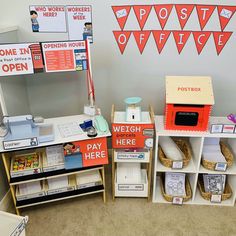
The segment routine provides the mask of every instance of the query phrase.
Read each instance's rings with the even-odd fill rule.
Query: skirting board
[[[8,212],[12,207],[12,198],[10,190],[9,190],[3,198],[0,203],[0,210],[3,211]]]

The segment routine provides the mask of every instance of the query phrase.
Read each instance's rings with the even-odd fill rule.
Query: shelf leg
[[[112,149],[112,199],[114,202],[115,198],[115,169],[114,154],[114,149]]]
[[[104,203],[106,203],[106,187],[105,174],[105,169],[103,165],[102,172],[103,186],[104,186],[103,199]]]
[[[151,197],[151,183],[152,169],[152,165],[153,153],[153,149],[150,149],[150,160],[148,164],[148,199],[146,200],[150,201]]]
[[[2,158],[4,166],[8,181],[9,184],[10,182],[10,177],[11,179],[10,174],[10,156],[6,155],[8,154],[3,153],[2,156]],[[19,209],[16,208],[16,202],[15,191],[15,187],[11,186],[10,185],[10,189],[14,205],[16,213],[18,214],[16,215],[20,215],[20,213]]]

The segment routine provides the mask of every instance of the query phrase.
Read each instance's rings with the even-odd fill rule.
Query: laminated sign
[[[72,40],[84,40],[88,39],[91,42],[93,42],[93,37],[92,18],[92,7],[88,5],[89,6],[66,6],[67,18],[68,27],[69,39]]]
[[[40,46],[37,42],[33,44],[10,44],[0,45],[0,76],[18,75],[25,74],[32,74],[39,71],[43,70],[43,66],[42,55],[40,50]]]
[[[104,138],[88,139],[90,140],[79,141],[68,143],[66,143],[62,146],[64,146],[64,156],[69,155],[78,154],[78,153],[82,155],[82,167],[84,167],[100,165],[108,164],[108,157],[107,144],[107,140],[105,136]]]
[[[85,41],[65,41],[63,42],[54,42],[42,43],[42,47],[45,63],[45,68],[46,72],[71,71],[73,71],[78,70],[78,71],[87,69],[87,63],[86,46]]]
[[[65,8],[64,6],[56,5],[50,5],[52,6],[47,5],[43,6],[41,5],[35,6],[37,5],[32,5],[29,7],[32,30],[34,32],[67,32],[66,25],[66,19]]]
[[[112,144],[113,148],[152,148],[153,146],[154,126],[153,124],[120,124],[113,123],[112,126]]]

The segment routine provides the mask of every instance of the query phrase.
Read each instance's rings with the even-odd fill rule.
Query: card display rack
[[[53,92],[46,92],[45,87],[48,87],[48,80],[43,79],[46,76],[51,79],[57,74],[53,73],[37,73],[30,75],[22,73],[20,75],[2,76],[0,84],[0,103],[3,116],[16,116],[28,114],[38,114],[47,117],[54,117],[45,119],[44,118],[43,125],[53,125],[53,130],[54,140],[48,142],[40,143],[33,147],[22,147],[9,150],[5,150],[3,146],[4,137],[0,137],[0,150],[11,193],[16,211],[19,216],[21,209],[30,206],[56,201],[72,198],[95,193],[102,193],[104,202],[106,201],[106,197],[105,174],[104,165],[108,163],[107,137],[111,135],[109,130],[99,134],[93,138],[88,138],[87,132],[75,133],[66,136],[62,134],[59,126],[72,123],[78,125],[87,120],[93,120],[93,117],[86,115],[71,115],[77,112],[72,111],[62,104],[70,104],[70,107],[75,107],[79,111],[77,108],[85,105],[75,98],[73,90],[79,84],[76,78],[83,77],[88,80],[88,73],[84,73],[79,76],[78,71],[66,72],[69,78],[68,84],[68,88],[63,89],[63,93],[58,96],[61,91],[61,87],[65,80],[56,80],[52,85]],[[81,153],[83,153],[83,167],[74,169],[66,169],[61,166],[48,166],[43,157],[39,165],[39,169],[38,173],[28,171],[27,175],[11,176],[11,160],[14,156],[14,152],[36,150],[40,151],[50,146],[58,145],[62,145],[70,142],[75,142],[82,147]],[[18,185],[31,182],[38,181],[42,183],[43,188],[47,189],[47,180],[54,178],[58,178],[64,176],[75,176],[79,173],[98,170],[101,176],[101,184],[90,185],[79,189],[75,187],[73,191],[58,191],[57,194],[48,194],[45,190],[45,196],[17,201],[16,194]],[[3,37],[0,41],[5,44],[18,44],[18,27],[0,32]],[[31,86],[34,84],[33,77],[39,78],[38,86]],[[91,71],[90,57],[90,53],[88,53],[87,63]],[[89,44],[86,43],[86,51],[89,52]],[[64,99],[59,101],[62,105],[58,105],[58,101],[58,97]],[[34,94],[40,94],[40,99],[33,99],[38,96]],[[98,150],[93,149],[94,146],[102,148]],[[44,97],[47,101],[47,106],[45,106]],[[41,90],[46,96],[42,96]],[[31,94],[35,97],[31,100]],[[86,148],[90,143],[90,149]]]
[[[165,200],[162,194],[160,180],[161,182],[161,175],[167,172],[186,173],[188,179],[190,183],[192,191],[192,198],[188,201],[184,202],[183,204],[209,205],[226,206],[234,206],[236,198],[236,165],[235,161],[236,149],[236,133],[214,133],[208,132],[184,131],[164,130],[164,116],[155,116],[155,128],[156,136],[155,145],[154,166],[153,189],[153,203],[172,203]],[[158,149],[159,139],[164,136],[175,137],[186,139],[190,143],[191,147],[192,154],[192,158],[187,166],[181,169],[176,169],[165,167],[160,161],[158,157]],[[209,170],[203,167],[201,163],[203,146],[205,138],[218,138],[226,144],[234,155],[233,165],[229,167],[224,171]],[[225,174],[228,182],[232,190],[232,195],[229,199],[217,203],[203,198],[198,187],[198,182],[202,174]],[[221,117],[210,117],[209,125],[213,124],[224,123],[225,118]]]
[[[95,193],[102,193],[104,202],[106,201],[106,195],[105,174],[104,165],[99,163],[93,166],[89,166],[75,169],[62,169],[51,171],[43,172],[43,171],[35,174],[25,175],[23,176],[11,177],[10,170],[11,172],[11,158],[13,158],[15,152],[20,150],[18,149],[9,151],[3,149],[1,139],[0,142],[0,150],[9,184],[12,196],[16,211],[19,216],[20,213],[19,209],[26,207],[32,206],[40,204],[72,198]],[[68,191],[50,195],[46,194],[42,196],[35,198],[28,199],[17,201],[16,194],[18,185],[35,181],[45,181],[51,178],[55,178],[63,176],[70,176],[79,173],[92,171],[93,170],[99,170],[102,180],[100,185],[90,186],[86,188],[78,189],[73,190],[75,191]],[[99,135],[95,138],[91,138],[87,137],[86,133],[64,138],[61,137],[58,125],[64,122],[66,118],[68,122],[69,121],[76,121],[81,123],[90,117],[86,115],[75,115],[77,116],[72,116],[55,118],[45,119],[44,123],[50,122],[54,125],[55,135],[54,141],[40,144],[35,148],[27,149],[22,148],[21,151],[30,151],[32,150],[41,152],[43,148],[49,146],[78,141],[90,140],[94,142],[97,140],[97,142],[101,141],[106,142],[108,136],[110,136],[110,131],[108,130],[105,134]],[[105,151],[107,152],[107,146]]]
[[[115,108],[113,104],[111,113],[112,129],[112,194],[113,200],[117,197],[141,197],[145,198],[150,199],[152,163],[153,153],[154,124],[154,115],[151,105],[148,112],[142,111],[141,116],[142,117],[141,122],[127,122],[125,118],[125,111],[115,111]],[[137,173],[140,177],[138,182],[125,181],[125,176],[121,177],[122,181],[120,182],[120,178],[118,178],[118,175],[126,175],[129,170],[129,166],[125,171],[118,171],[119,166],[127,164],[131,166],[135,165],[135,163],[141,166],[141,169],[137,170],[141,173]],[[137,168],[130,171],[134,171],[133,175],[136,175]],[[129,128],[133,129],[133,132],[130,132]],[[121,130],[117,132],[118,129],[121,128]],[[146,134],[143,130],[147,131]]]

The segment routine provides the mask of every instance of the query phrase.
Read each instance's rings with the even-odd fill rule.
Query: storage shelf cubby
[[[228,133],[211,133],[208,131],[204,132],[182,131],[164,130],[164,116],[155,116],[156,145],[154,160],[153,197],[153,203],[170,203],[165,200],[161,192],[160,183],[160,174],[167,172],[175,172],[186,173],[189,179],[191,185],[192,191],[192,199],[183,203],[186,204],[213,205],[220,206],[234,206],[236,198],[236,143],[236,134]],[[188,140],[191,146],[192,154],[192,158],[188,165],[181,169],[174,169],[163,166],[158,157],[158,148],[159,140],[162,136],[175,137],[180,137]],[[202,153],[205,138],[220,138],[220,140],[225,142],[231,151],[234,157],[233,165],[225,170],[227,171],[221,171],[209,170],[203,167],[201,163]],[[200,174],[225,174],[233,192],[231,198],[220,203],[213,203],[203,198],[200,193],[197,182]],[[223,117],[210,117],[210,124],[223,124],[227,120]]]

